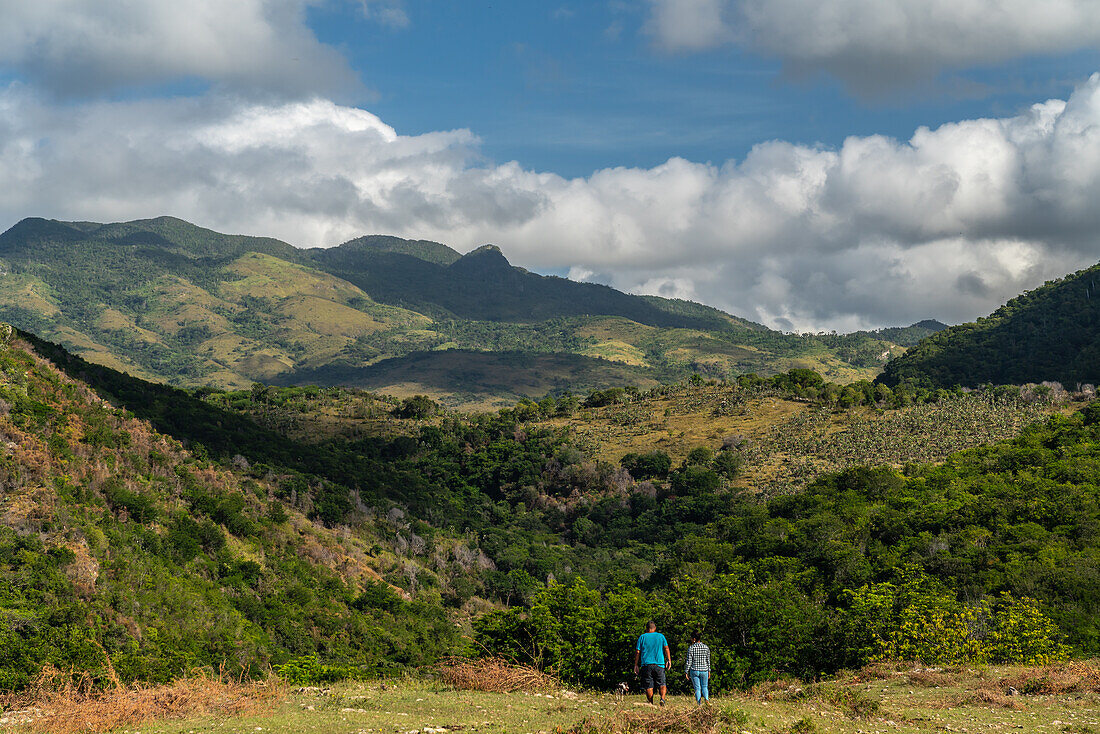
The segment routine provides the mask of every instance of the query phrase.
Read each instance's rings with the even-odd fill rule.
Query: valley
[[[712,683],[736,718],[767,732],[851,730],[828,705],[757,697],[779,676],[857,689],[842,676],[900,658],[952,666],[1058,666],[1099,654],[1094,573],[1100,429],[1092,386],[1054,383],[947,388],[915,379],[883,378],[845,361],[860,349],[921,353],[938,337],[936,324],[837,337],[780,335],[750,324],[702,325],[713,313],[619,294],[636,317],[563,315],[539,322],[469,321],[438,305],[381,303],[353,284],[309,265],[254,251],[255,242],[176,234],[176,247],[242,250],[201,290],[198,276],[158,275],[137,305],[93,309],[92,334],[116,333],[170,365],[169,352],[222,366],[234,379],[180,387],[126,373],[114,350],[81,354],[6,325],[0,355],[0,572],[9,582],[0,599],[0,681],[14,707],[48,664],[59,690],[101,691],[138,682],[171,686],[199,668],[278,685],[335,684],[355,697],[383,678],[418,692],[429,720],[466,695],[432,683],[430,671],[449,656],[489,654],[544,669],[581,690],[608,690],[622,675],[621,653],[645,618],[656,618],[677,650],[692,626],[706,628],[718,665]],[[299,720],[309,698],[279,692],[281,704],[257,718],[265,728],[344,727],[348,706]],[[888,713],[857,715],[852,731],[903,720],[916,732],[938,719],[922,701],[900,697]],[[539,726],[614,728],[623,711],[593,692],[588,725],[568,706]],[[979,676],[959,683],[958,720],[976,721],[966,702],[989,703],[1001,695]],[[16,279],[18,299],[63,322],[63,310],[44,307],[46,287]],[[449,267],[461,262],[430,244],[386,239],[383,256],[407,247]],[[493,277],[526,279],[490,249]],[[456,712],[458,726],[512,732],[517,722],[468,723]],[[1030,707],[1022,702],[987,720],[996,729]],[[713,731],[718,721],[670,731]],[[341,359],[355,343],[359,361]]]

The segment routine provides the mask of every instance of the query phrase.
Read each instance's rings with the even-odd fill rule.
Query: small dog
[[[629,686],[626,682],[622,682],[615,688],[615,694],[616,702],[621,702],[624,698],[629,692]]]

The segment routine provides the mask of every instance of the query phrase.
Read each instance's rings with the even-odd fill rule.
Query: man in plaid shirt
[[[708,684],[711,667],[710,650],[708,646],[701,641],[701,634],[696,632],[691,635],[692,643],[688,649],[685,664],[685,678],[692,683],[697,703],[700,704],[704,700],[709,703],[709,695]]]

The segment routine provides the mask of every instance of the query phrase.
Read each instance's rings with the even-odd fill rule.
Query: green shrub
[[[124,509],[133,520],[140,523],[146,523],[154,520],[157,516],[156,506],[152,498],[144,494],[127,489],[118,478],[112,477],[105,482],[102,488],[105,497],[110,507],[115,510]]]
[[[441,409],[440,405],[427,396],[423,395],[416,395],[404,399],[394,410],[394,415],[400,418],[413,419],[427,419],[439,413]]]
[[[362,680],[369,676],[368,672],[356,667],[348,665],[331,665],[321,663],[316,655],[307,655],[290,659],[285,663],[274,666],[276,673],[286,682],[292,685],[306,686],[332,683],[344,680]]]
[[[671,459],[666,452],[659,450],[640,454],[632,453],[625,454],[620,461],[620,465],[629,472],[635,480],[641,480],[655,478],[664,478],[668,476],[672,465]]]
[[[714,461],[714,452],[710,448],[701,446],[693,449],[689,452],[685,460],[685,465],[691,465],[708,466]]]
[[[731,450],[725,450],[718,453],[713,462],[713,469],[720,475],[728,480],[734,479],[740,472],[744,459],[739,453]]]
[[[370,609],[392,612],[397,611],[402,605],[404,601],[389,585],[379,581],[365,583],[363,592],[358,596],[352,604],[353,608],[363,612]]]
[[[908,570],[899,586],[887,582],[862,586],[859,590],[846,592],[849,600],[848,617],[851,645],[859,648],[864,661],[885,660],[916,660],[929,664],[967,664],[984,663],[1046,664],[1067,659],[1070,649],[1062,643],[1063,635],[1051,619],[1040,610],[1036,601],[1028,598],[1016,599],[1006,593],[997,597],[964,604],[940,584],[918,571]]]

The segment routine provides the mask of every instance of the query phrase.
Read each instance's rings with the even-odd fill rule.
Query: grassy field
[[[289,734],[293,732],[395,734],[439,734],[456,731],[508,734],[566,731],[584,734],[637,732],[679,734],[708,734],[715,732],[766,734],[925,732],[1100,732],[1100,668],[1089,662],[1044,669],[1011,667],[936,669],[907,666],[873,669],[817,684],[782,681],[757,687],[750,693],[714,697],[712,714],[688,720],[695,703],[689,695],[673,694],[664,710],[648,705],[639,694],[619,700],[612,695],[560,690],[549,693],[491,693],[454,690],[432,680],[406,679],[387,682],[342,684],[327,688],[285,688],[248,716],[206,716],[130,725],[113,731],[147,734],[193,734],[197,732]],[[25,719],[25,712],[8,712],[0,717],[12,730],[32,730],[32,725],[10,723]],[[72,731],[60,725],[54,731]]]

